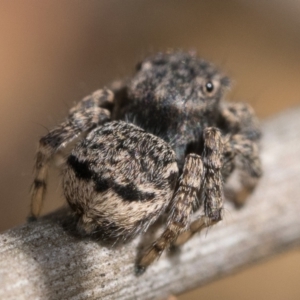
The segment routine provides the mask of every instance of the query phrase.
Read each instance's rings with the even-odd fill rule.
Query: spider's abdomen
[[[133,125],[120,121],[113,121],[93,130],[84,140],[77,145],[68,158],[64,170],[63,183],[65,195],[71,207],[80,217],[79,223],[84,231],[88,233],[100,228],[108,237],[130,236],[145,229],[156,220],[171,200],[178,177],[178,169],[174,152],[170,146],[161,139],[152,135]]]

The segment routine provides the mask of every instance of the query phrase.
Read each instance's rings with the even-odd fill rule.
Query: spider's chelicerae
[[[82,100],[71,109],[66,120],[40,139],[35,166],[35,177],[32,190],[31,219],[37,218],[40,212],[46,188],[47,169],[50,161],[58,151],[84,132],[88,133],[75,147],[67,158],[63,168],[63,188],[65,196],[71,208],[78,216],[78,229],[88,234],[100,230],[109,238],[127,238],[143,232],[165,212],[168,216],[165,230],[137,263],[137,272],[141,273],[167,248],[172,245],[181,245],[197,232],[222,220],[223,196],[223,184],[236,167],[240,171],[243,190],[234,197],[237,204],[242,204],[247,194],[253,190],[262,173],[258,147],[261,134],[257,119],[249,105],[241,103],[228,103],[223,100],[224,91],[229,87],[229,80],[210,63],[197,57],[193,54],[176,51],[168,53],[159,53],[148,58],[138,65],[135,75],[118,87],[100,89]],[[190,223],[192,213],[203,204],[203,215]]]

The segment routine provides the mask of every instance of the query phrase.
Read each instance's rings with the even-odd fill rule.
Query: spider
[[[32,186],[30,219],[36,219],[40,213],[47,185],[47,173],[50,161],[59,151],[76,138],[81,138],[66,159],[62,169],[62,182],[65,198],[78,218],[77,228],[87,235],[101,229],[105,238],[126,239],[146,231],[163,214],[167,215],[165,228],[162,234],[139,259],[136,266],[136,273],[141,274],[166,248],[183,244],[196,233],[222,220],[223,198],[223,185],[235,169],[240,170],[242,190],[233,197],[237,205],[243,204],[247,196],[255,187],[262,173],[259,151],[259,142],[261,135],[258,121],[251,107],[243,103],[229,103],[223,100],[225,91],[229,88],[230,80],[209,62],[199,58],[193,53],[178,51],[154,54],[137,65],[135,75],[118,86],[112,85],[112,89],[101,89],[86,97],[70,110],[67,119],[40,139],[35,164],[35,178]],[[203,214],[191,223],[191,215],[202,206]]]

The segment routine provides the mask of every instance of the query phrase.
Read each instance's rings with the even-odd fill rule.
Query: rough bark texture
[[[149,239],[139,237],[127,243],[113,246],[94,239],[77,237],[73,218],[65,208],[36,222],[12,229],[0,235],[0,299],[157,299],[161,299],[170,294],[177,294],[232,272],[241,267],[289,248],[300,244],[300,111],[298,107],[263,123],[263,154],[264,176],[256,190],[242,209],[236,210],[228,201],[225,206],[225,220],[205,233],[196,236],[177,252],[165,254],[147,270],[143,276],[136,277],[134,273],[134,263],[141,247]]]

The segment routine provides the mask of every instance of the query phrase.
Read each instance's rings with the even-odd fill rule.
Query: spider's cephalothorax
[[[127,93],[130,101],[127,105],[120,113],[121,119],[125,114],[127,119],[147,131],[159,136],[172,146],[176,154],[178,164],[181,168],[184,162],[184,158],[188,151],[195,151],[189,147],[195,144],[199,146],[199,141],[202,137],[204,128],[216,125],[219,111],[218,108],[220,99],[225,89],[229,84],[228,78],[219,73],[217,69],[211,64],[206,61],[186,53],[176,53],[172,54],[160,53],[143,61],[139,66],[136,74],[128,85]]]
[[[249,106],[242,103],[228,103],[222,100],[224,91],[229,85],[229,80],[211,64],[198,58],[193,54],[181,52],[157,53],[139,64],[135,75],[120,86],[112,85],[112,90],[102,89],[85,98],[72,108],[66,121],[40,139],[35,168],[35,178],[32,189],[31,218],[35,219],[39,215],[46,188],[47,171],[49,162],[58,151],[83,132],[87,132],[87,136],[78,143],[67,158],[63,168],[63,187],[65,196],[70,206],[78,216],[78,228],[85,233],[100,231],[108,238],[127,238],[145,231],[164,211],[169,215],[165,230],[161,236],[138,261],[137,271],[141,272],[170,245],[179,245],[185,242],[195,233],[221,220],[223,204],[223,184],[237,166],[241,174],[242,192],[235,195],[234,201],[241,206],[246,195],[253,190],[262,173],[258,150],[260,131],[257,119]],[[191,223],[191,216],[195,208],[199,208],[199,200],[203,205],[203,215]]]

